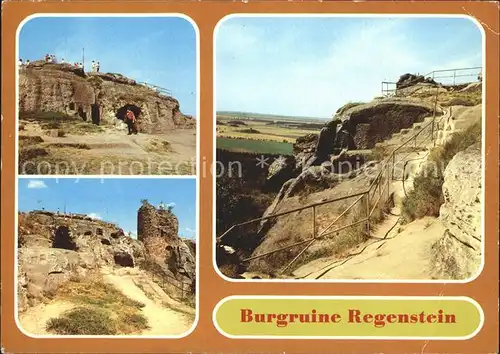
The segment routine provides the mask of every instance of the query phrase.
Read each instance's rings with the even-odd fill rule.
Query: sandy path
[[[19,323],[23,330],[32,335],[51,335],[52,333],[47,332],[46,327],[47,322],[49,319],[57,317],[66,311],[76,307],[76,305],[70,302],[64,301],[55,301],[48,304],[40,304],[31,308],[27,311],[19,315]]]
[[[128,297],[146,305],[141,309],[143,315],[147,317],[150,329],[141,333],[141,335],[175,335],[182,334],[188,331],[192,325],[192,317],[185,314],[166,307],[150,299],[135,283],[133,275],[118,275],[110,273],[103,275],[104,280],[115,287]]]
[[[373,240],[357,248],[361,253],[341,261],[336,260],[324,261],[320,268],[316,268],[314,272],[304,278],[309,279],[363,279],[430,279],[431,245],[443,235],[445,229],[438,220],[429,216],[415,221],[408,225],[394,237],[383,241]],[[298,275],[308,274],[314,267],[308,269],[304,267],[294,272]],[[355,254],[357,250],[350,252]]]

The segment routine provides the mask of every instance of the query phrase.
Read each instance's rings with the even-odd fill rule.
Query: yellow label
[[[475,335],[482,326],[484,315],[479,305],[472,299],[465,297],[318,297],[298,296],[294,297],[264,296],[234,296],[223,299],[214,310],[214,321],[218,330],[227,337],[256,338],[304,337],[369,338],[379,337],[384,338],[417,339],[421,338],[448,339],[466,339]]]

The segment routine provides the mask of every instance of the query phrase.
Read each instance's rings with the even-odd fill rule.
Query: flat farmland
[[[223,138],[233,138],[257,140],[265,140],[291,143],[293,144],[298,137],[313,133],[317,134],[325,123],[327,121],[307,121],[291,120],[287,121],[263,117],[253,118],[241,117],[243,118],[236,118],[232,116],[222,115],[217,115],[217,136]]]
[[[217,140],[217,149],[226,150],[236,152],[256,153],[267,154],[291,155],[293,151],[293,144],[286,142],[273,141],[265,140],[256,140],[240,138],[224,138],[219,137]]]

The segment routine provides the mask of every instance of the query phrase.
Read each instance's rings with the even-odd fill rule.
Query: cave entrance
[[[138,118],[142,112],[141,108],[133,104],[126,104],[118,109],[116,112],[115,117],[120,120],[125,121],[126,115],[127,110],[130,109],[134,114],[136,118]]]
[[[100,117],[100,108],[98,104],[91,104],[91,117],[92,123],[96,125],[100,125],[101,118]]]
[[[75,243],[72,239],[70,231],[68,227],[66,226],[59,226],[56,230],[55,232],[53,241],[52,246],[54,248],[58,248],[76,251],[78,248]]]
[[[132,255],[131,255],[127,253],[120,252],[114,254],[114,261],[116,265],[119,265],[123,267],[134,267],[134,261]]]

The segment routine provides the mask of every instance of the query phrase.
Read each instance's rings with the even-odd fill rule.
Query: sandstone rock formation
[[[180,281],[190,284],[194,287],[196,275],[196,254],[192,252],[197,248],[188,245],[185,241],[178,236],[178,219],[169,209],[157,208],[145,200],[144,201],[138,212],[138,239],[143,242],[146,250],[148,254],[157,264],[161,266],[166,275],[171,276]]]
[[[36,303],[59,286],[70,279],[82,277],[104,265],[127,266],[131,267],[135,266],[144,259],[145,251],[142,243],[124,235],[123,231],[114,224],[91,218],[85,215],[75,214],[63,214],[44,211],[35,211],[28,213],[20,213],[18,229],[18,265],[19,281],[18,285],[19,307],[22,312],[29,305]]]
[[[434,248],[436,260],[434,271],[436,277],[443,278],[464,279],[474,276],[477,272],[481,263],[482,249],[481,210],[482,194],[481,143],[472,146],[465,150],[456,154],[448,165],[444,173],[443,193],[445,202],[440,209],[440,220],[447,229],[446,233]]]
[[[348,109],[340,115],[335,115],[334,119],[341,118],[343,127],[353,139],[354,143],[356,149],[370,149],[374,147],[376,143],[381,142],[402,129],[410,128],[415,123],[423,121],[426,116],[432,115],[433,109],[432,105],[409,100],[393,99],[387,99],[373,101],[369,103],[357,105]]]
[[[30,67],[21,70],[19,76],[19,112],[33,112],[37,111],[52,112],[60,112],[78,116],[85,121],[96,124],[115,124],[117,120],[123,120],[122,114],[118,114],[119,110],[126,105],[134,105],[140,109],[141,114],[137,117],[140,131],[148,134],[160,133],[179,128],[195,128],[196,124],[194,119],[181,113],[179,103],[175,98],[159,93],[130,79],[118,74],[106,73],[85,73],[80,69],[68,64],[55,64],[39,61],[30,64]]]
[[[437,85],[437,84],[432,78],[423,76],[424,75],[416,75],[408,73],[401,75],[397,83],[396,84],[396,89],[400,89],[412,86],[421,83],[427,83],[435,85]]]

